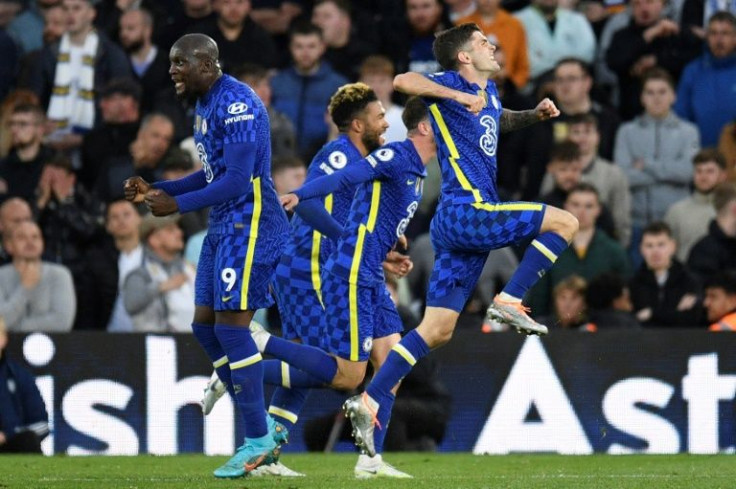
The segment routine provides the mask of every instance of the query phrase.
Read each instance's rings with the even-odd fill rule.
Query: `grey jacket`
[[[71,330],[76,312],[76,297],[71,274],[67,268],[61,265],[43,262],[41,266],[41,279],[37,286],[30,290],[23,287],[20,280],[20,276],[12,263],[0,267],[0,315],[4,318],[9,332],[67,332]]]
[[[671,113],[662,120],[657,120],[645,114],[637,117],[633,120],[622,125],[618,130],[614,152],[614,160],[624,171],[628,178],[632,196],[632,218],[634,226],[642,227],[653,221],[662,220],[670,205],[689,196],[689,185],[692,180],[693,171],[692,160],[700,145],[699,133],[696,126]],[[636,165],[637,160],[643,161],[643,167],[638,169]]]
[[[709,224],[716,216],[716,211],[713,205],[713,193],[705,194],[695,191],[693,195],[672,205],[665,215],[665,221],[672,230],[674,238],[677,242],[677,257],[681,262],[685,263],[693,246],[708,233]]]

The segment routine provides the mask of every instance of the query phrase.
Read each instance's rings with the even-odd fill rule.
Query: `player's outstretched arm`
[[[328,213],[322,201],[318,199],[310,199],[300,203],[294,209],[297,214],[308,224],[314,229],[336,242],[342,233],[342,226],[336,221],[332,215]]]
[[[314,179],[293,192],[300,201],[325,196],[336,191],[342,187],[353,188],[359,184],[379,178],[381,175],[375,168],[375,160],[372,160],[373,156],[370,156],[351,165],[340,171]]]
[[[418,73],[412,72],[409,72],[395,76],[393,84],[395,89],[400,92],[410,95],[426,97],[440,98],[453,100],[463,105],[471,112],[477,114],[485,107],[486,102],[484,98],[475,94],[466,93],[446,87],[437,83]]]
[[[540,121],[547,120],[551,118],[558,117],[560,113],[554,103],[550,99],[546,98],[539,103],[535,109],[522,111],[513,111],[504,108],[500,117],[500,129],[501,133],[517,130],[528,126]]]
[[[150,186],[155,189],[161,189],[169,195],[173,197],[198,190],[206,186],[207,184],[204,168],[202,169],[179,179],[155,182]]]

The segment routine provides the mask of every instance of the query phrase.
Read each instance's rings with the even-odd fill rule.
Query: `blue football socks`
[[[526,293],[552,266],[559,256],[568,246],[568,242],[558,234],[551,232],[546,232],[541,234],[528,246],[518,267],[503,290],[503,293],[518,299],[523,299]]]

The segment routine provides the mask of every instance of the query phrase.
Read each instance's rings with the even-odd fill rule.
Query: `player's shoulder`
[[[458,88],[465,85],[464,81],[457,71],[447,70],[449,71],[444,71],[426,74],[425,76],[431,80],[441,85],[446,86],[452,88]]]
[[[365,158],[374,168],[381,164],[385,164],[390,163],[400,158],[404,155],[405,151],[404,144],[405,146],[406,141],[402,141],[398,142],[391,142],[386,144],[375,150]]]
[[[253,90],[247,85],[228,75],[223,75],[224,79],[220,88],[216,103],[216,109],[220,115],[224,117],[231,116],[237,116],[246,113],[253,113],[261,110],[262,103]]]

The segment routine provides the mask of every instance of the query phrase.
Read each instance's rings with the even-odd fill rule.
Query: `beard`
[[[368,152],[370,153],[377,149],[381,146],[380,138],[380,134],[376,132],[366,132],[362,138],[362,142]]]
[[[134,53],[138,51],[142,48],[144,44],[144,39],[140,38],[125,46],[123,46],[126,53],[130,54]]]

